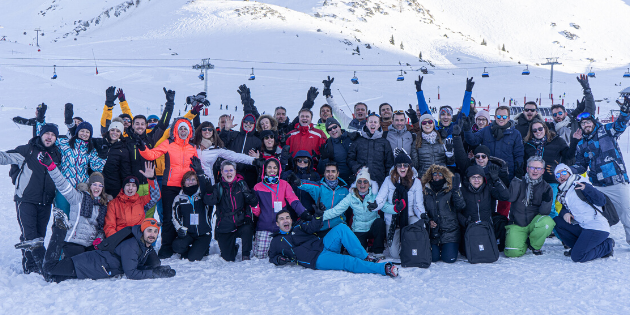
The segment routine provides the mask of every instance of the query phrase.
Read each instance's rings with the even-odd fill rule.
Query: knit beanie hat
[[[146,218],[142,221],[140,230],[141,230],[143,233],[145,229],[149,227],[154,227],[158,229],[158,234],[160,230],[160,225],[158,221],[156,219],[152,218]]]
[[[75,136],[77,136],[80,130],[87,129],[90,133],[90,138],[91,138],[93,134],[93,130],[92,125],[88,122],[81,122],[76,129],[75,134]]]
[[[128,118],[128,119],[132,120],[132,117],[128,114],[121,114],[117,117],[120,117],[122,119]]]
[[[332,125],[336,125],[340,127],[341,127],[339,121],[332,117],[330,117],[326,120],[325,124],[325,128],[327,129]]]
[[[273,136],[274,138],[278,138],[277,137],[276,133],[272,130],[264,130],[260,132],[260,139],[263,140],[267,137],[269,136]]]
[[[137,188],[138,186],[139,188],[139,181],[137,177],[133,176],[127,176],[123,181],[123,187],[127,185],[125,184],[131,183],[135,184]]]
[[[253,124],[255,123],[255,119],[253,115],[249,114],[245,116],[242,120],[242,122],[243,122],[247,121],[252,123]]]
[[[482,117],[486,118],[489,123],[490,119],[490,115],[488,111],[484,110],[479,110],[476,115],[475,118],[476,119],[480,117]]]
[[[40,136],[46,133],[47,132],[53,132],[57,138],[59,135],[58,129],[56,125],[48,123],[48,124],[43,125],[40,130]]]
[[[452,107],[448,105],[445,105],[440,107],[438,112],[439,112],[440,116],[443,112],[443,111],[449,113],[451,115],[453,115],[453,111]]]
[[[104,179],[103,175],[99,172],[93,172],[90,176],[88,181],[88,185],[91,186],[93,183],[98,182],[104,185]]]
[[[419,121],[420,123],[427,119],[434,120],[433,116],[431,114],[427,113],[425,114],[424,114],[420,117]]]
[[[115,129],[119,130],[120,132],[124,132],[124,126],[122,118],[118,117],[114,117],[116,118],[113,118],[108,129],[108,131]]]
[[[399,153],[395,158],[394,163],[395,161],[395,164],[405,163],[411,165],[412,162],[409,156],[402,150],[404,152]]]
[[[479,175],[485,178],[485,173],[484,169],[480,166],[475,164],[467,168],[466,173],[466,177],[469,178],[475,175]]]
[[[559,172],[563,170],[565,170],[571,175],[573,175],[573,170],[567,165],[563,163],[559,163],[554,170],[554,175]]]
[[[356,180],[361,179],[366,179],[371,182],[371,178],[367,167],[364,167],[360,169],[356,177]]]
[[[490,150],[487,146],[483,145],[479,145],[474,151],[474,154],[480,154],[478,153],[486,154],[489,158],[490,156]]]

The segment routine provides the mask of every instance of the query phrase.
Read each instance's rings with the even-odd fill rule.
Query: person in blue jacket
[[[347,225],[341,224],[333,228],[325,237],[321,238],[316,234],[321,228],[323,215],[326,208],[322,205],[315,207],[315,213],[311,221],[302,221],[294,227],[289,211],[285,209],[276,214],[276,222],[280,231],[273,236],[269,251],[269,261],[278,266],[290,264],[296,264],[308,268],[320,270],[343,270],[355,273],[371,273],[398,277],[398,268],[391,263],[382,263],[377,259],[370,257],[354,234]],[[348,251],[349,255],[341,255],[342,246]]]

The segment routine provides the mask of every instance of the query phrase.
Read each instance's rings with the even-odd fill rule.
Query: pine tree
[[[481,43],[481,45],[487,46],[487,43],[484,38]]]
[[[506,51],[504,43],[501,50],[503,51]]]
[[[391,45],[395,45],[394,36],[392,35],[389,42],[390,42]]]
[[[422,54],[420,51],[419,55],[419,59],[422,60]]]
[[[404,50],[404,47],[403,42],[401,42],[400,47],[401,50]]]

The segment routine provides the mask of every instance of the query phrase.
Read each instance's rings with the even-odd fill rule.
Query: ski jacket
[[[125,178],[132,175],[131,170],[130,156],[126,142],[126,139],[122,139],[110,145],[108,149],[106,162],[103,168],[103,174],[105,182],[104,184],[104,188],[107,194],[115,198],[123,187],[122,183]]]
[[[290,146],[290,150],[291,154],[295,157],[296,153],[303,150],[311,154],[314,152],[318,155],[320,154],[320,148],[326,141],[327,137],[321,130],[314,128],[313,124],[306,126],[296,125],[296,129],[292,131],[288,134],[288,138],[286,144]]]
[[[73,139],[63,138],[58,138],[56,143],[60,150],[62,159],[60,167],[63,174],[75,188],[78,183],[84,183],[89,179],[88,170],[88,166],[92,171],[103,172],[103,168],[105,164],[106,160],[99,157],[98,153],[95,148],[88,152],[89,142],[79,139],[75,139],[75,145],[73,149],[70,145],[70,141]]]
[[[416,135],[408,130],[407,128],[405,129],[399,130],[392,128],[388,130],[384,128],[383,129],[386,133],[385,137],[389,142],[393,152],[397,148],[402,148],[407,152],[411,154],[413,148],[416,140]],[[381,122],[381,127],[383,124]]]
[[[212,234],[211,224],[212,216],[212,207],[204,203],[205,186],[209,183],[206,176],[199,176],[199,188],[197,192],[191,196],[186,195],[183,190],[175,197],[172,208],[172,221],[176,231],[183,227],[187,227],[187,233],[195,236],[210,235]],[[196,222],[192,220],[196,220],[198,224],[190,224]]]
[[[174,187],[181,187],[181,181],[185,173],[191,170],[190,165],[192,156],[197,156],[197,151],[193,145],[188,142],[194,137],[193,127],[191,122],[184,118],[175,119],[170,129],[170,138],[153,149],[148,148],[143,151],[139,151],[142,156],[147,160],[152,161],[163,155],[165,156],[165,170],[163,176],[163,185]],[[177,131],[177,127],[180,122],[186,123],[189,127],[190,132],[187,139],[180,139]]]
[[[509,189],[510,191],[510,197],[509,202],[511,203],[509,215],[510,224],[515,224],[521,227],[525,227],[529,225],[535,216],[539,214],[549,216],[553,202],[553,192],[551,187],[544,179],[533,187],[533,195],[531,203],[526,207],[523,199],[527,198],[527,182],[518,178],[512,179]]]
[[[319,182],[313,181],[303,180],[301,185],[297,188],[300,190],[309,193],[311,197],[314,201],[320,201],[329,209],[340,203],[348,194],[348,190],[346,182],[342,179],[338,177],[338,185],[333,189],[327,184],[325,179],[323,177]],[[346,221],[343,211],[337,216],[330,218],[325,214],[325,218],[323,224],[323,229],[330,229],[338,224]]]
[[[255,129],[249,132],[245,131],[243,128],[243,120],[250,115],[255,120],[255,116],[251,114],[246,114],[241,122],[240,131],[222,130],[219,134],[220,137],[227,149],[238,153],[247,154],[251,150],[257,150],[262,146],[262,142],[255,134]],[[254,187],[258,179],[256,167],[249,165],[238,163],[237,166],[237,173],[242,175],[249,187]]]
[[[438,121],[435,122],[436,130],[442,137],[444,139],[451,137],[453,130],[453,126],[458,124],[459,120],[463,115],[468,117],[471,110],[471,98],[472,92],[465,91],[464,97],[462,103],[461,111],[456,114],[453,112],[452,121],[449,126],[444,126]],[[418,91],[416,93],[420,115],[427,114],[432,114],[425,99],[423,91]],[[420,127],[417,132],[421,132]]]
[[[38,156],[40,152],[47,152],[58,166],[61,162],[61,154],[57,146],[54,144],[50,147],[45,147],[39,136],[30,139],[28,144],[16,147],[15,149],[4,152],[0,152],[0,165],[4,165],[13,164],[18,166],[19,170],[15,183],[14,201],[19,202],[25,202],[40,205],[48,205],[52,204],[55,194],[55,185],[46,167],[39,163]]]
[[[274,234],[269,249],[269,261],[279,266],[278,259],[281,256],[289,258],[292,263],[300,265],[307,268],[316,269],[316,260],[324,249],[323,240],[316,233],[322,228],[322,217],[317,217],[310,221],[301,221],[288,233],[279,232]]]
[[[197,149],[197,154],[201,161],[203,169],[205,174],[213,174],[216,161],[220,158],[238,163],[250,165],[256,159],[248,155],[235,152],[224,148],[220,148],[214,145],[202,151],[198,146]],[[208,176],[211,181],[211,185],[215,185],[215,180],[214,176]]]
[[[600,230],[598,231],[610,232],[610,226],[606,218],[585,201],[581,200],[576,193],[575,188],[578,183],[583,183],[585,187],[582,191],[583,195],[601,212],[603,207],[606,203],[606,199],[604,194],[591,185],[587,179],[578,175],[580,177],[572,183],[565,191],[559,191],[557,200],[562,203],[563,208],[559,215],[562,220],[566,213],[571,213],[582,229]]]
[[[390,175],[385,180],[378,193],[376,200],[378,205],[377,210],[381,210],[386,213],[384,217],[387,225],[391,225],[392,214],[395,214],[393,196],[396,189],[395,184],[393,183]],[[408,191],[408,200],[406,200],[408,211],[408,217],[416,216],[419,220],[422,214],[425,212],[422,187],[422,183],[418,178],[418,174],[415,168],[412,167],[414,181],[412,186]],[[390,171],[395,169],[394,165]]]
[[[577,145],[576,160],[574,167],[577,171],[576,174],[582,174],[588,170],[589,179],[594,186],[609,186],[621,183],[630,183],[625,164],[618,142],[618,138],[626,129],[630,115],[621,111],[619,116],[615,122],[610,123],[603,125],[597,122],[593,131],[588,135],[584,135]]]
[[[542,178],[549,183],[557,183],[555,176],[553,173],[558,164],[563,163],[570,165],[574,161],[578,139],[572,138],[570,147],[561,137],[555,135],[552,139],[548,140],[543,146],[542,157],[546,164],[545,168],[546,170]],[[536,155],[536,146],[531,139],[524,146],[524,156],[523,160],[526,161],[532,156]],[[526,168],[525,164],[523,167]]]
[[[156,186],[153,179],[149,179],[149,194],[144,196],[139,196],[137,192],[134,196],[127,196],[122,189],[117,196],[117,197],[108,203],[108,210],[105,219],[105,223],[104,230],[106,237],[109,237],[118,231],[128,226],[140,225],[145,218],[145,213],[154,206],[156,205],[161,196],[159,186]]]
[[[511,180],[515,175],[515,169],[524,163],[524,148],[521,134],[515,127],[513,122],[507,122],[512,125],[503,131],[503,137],[501,140],[497,140],[494,136],[492,130],[493,123],[486,127],[475,133],[468,131],[465,132],[465,141],[470,145],[474,146],[482,144],[487,146],[490,150],[492,156],[496,157],[508,163],[509,179]]]
[[[422,138],[421,133],[416,139],[412,146],[410,153],[411,159],[413,163],[413,167],[418,171],[419,176],[422,176],[428,169],[432,165],[443,165],[445,166],[454,164],[454,157],[447,158],[444,144],[437,140],[434,144],[429,143],[428,141]],[[417,147],[417,141],[421,141],[421,147]]]
[[[348,164],[347,158],[350,147],[353,141],[348,132],[342,129],[342,135],[337,138],[328,138],[325,143],[320,149],[321,160],[318,164],[318,174],[324,174],[326,164],[330,162],[335,162],[339,170],[339,177],[343,178],[346,182],[350,182],[350,178],[353,174]]]
[[[458,212],[465,208],[466,204],[459,187],[453,187],[453,176],[460,176],[454,175],[444,166],[440,166],[434,165],[422,177],[422,182],[424,186],[424,204],[428,219],[437,223],[437,228],[439,232],[438,238],[433,238],[430,232],[431,244],[441,245],[447,243],[459,243],[461,239],[460,236],[460,229],[458,219]],[[434,191],[429,183],[432,179],[432,172],[441,172],[446,181],[440,191]]]
[[[253,225],[253,215],[250,207],[255,207],[258,203],[258,197],[248,187],[240,173],[230,184],[222,180],[213,186],[211,193],[204,194],[204,203],[211,207],[216,205],[216,220],[215,229],[216,233],[229,233],[234,231],[240,226],[246,224]]]
[[[371,179],[381,185],[387,176],[387,172],[394,164],[394,158],[390,143],[383,136],[383,131],[379,128],[372,136],[367,133],[367,127],[364,127],[360,136],[352,144],[348,153],[348,164],[355,175],[363,166],[368,167]]]
[[[165,168],[165,157],[161,156],[155,160],[156,168],[155,172],[156,176],[163,176]],[[167,128],[162,134],[161,138],[156,142],[155,146],[159,146],[163,142],[168,140],[170,135],[170,128]],[[193,121],[193,125],[196,129],[197,125],[195,125],[195,119],[198,119],[198,115],[192,113],[192,109],[183,116],[188,120]],[[167,127],[170,120],[170,116],[166,117],[165,118],[163,113],[163,116],[160,122],[164,121],[166,119],[165,123]],[[153,132],[152,128],[149,132]],[[155,128],[158,126],[154,127]]]
[[[311,155],[306,151],[300,151],[296,153],[294,159],[303,157],[308,158],[309,162],[308,166],[302,170],[296,166],[293,170],[288,170],[282,173],[281,178],[286,181],[293,172],[299,179],[304,180],[313,181],[315,182],[320,180],[319,174],[313,170],[313,164]],[[309,193],[300,189],[298,186],[290,185],[298,198],[301,202],[305,209],[310,210],[315,203],[315,201]]]
[[[465,229],[467,221],[475,222],[480,221],[487,222],[492,224],[492,215],[494,212],[494,206],[495,200],[506,201],[509,199],[509,191],[506,185],[499,178],[496,182],[491,180],[487,181],[484,177],[484,183],[476,190],[468,180],[463,181],[461,189],[461,193],[465,202],[465,206],[458,215],[459,224]]]

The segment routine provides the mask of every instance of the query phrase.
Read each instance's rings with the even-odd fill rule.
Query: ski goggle
[[[580,114],[576,118],[578,122],[580,122],[585,119],[588,119],[593,118],[591,114],[588,112],[584,112]]]
[[[271,184],[278,184],[279,182],[279,178],[276,176],[271,177],[269,176],[265,176],[265,182]]]
[[[562,170],[562,171],[556,173],[555,175],[556,179],[558,179],[562,176],[570,175],[568,174],[570,173],[566,170]]]

